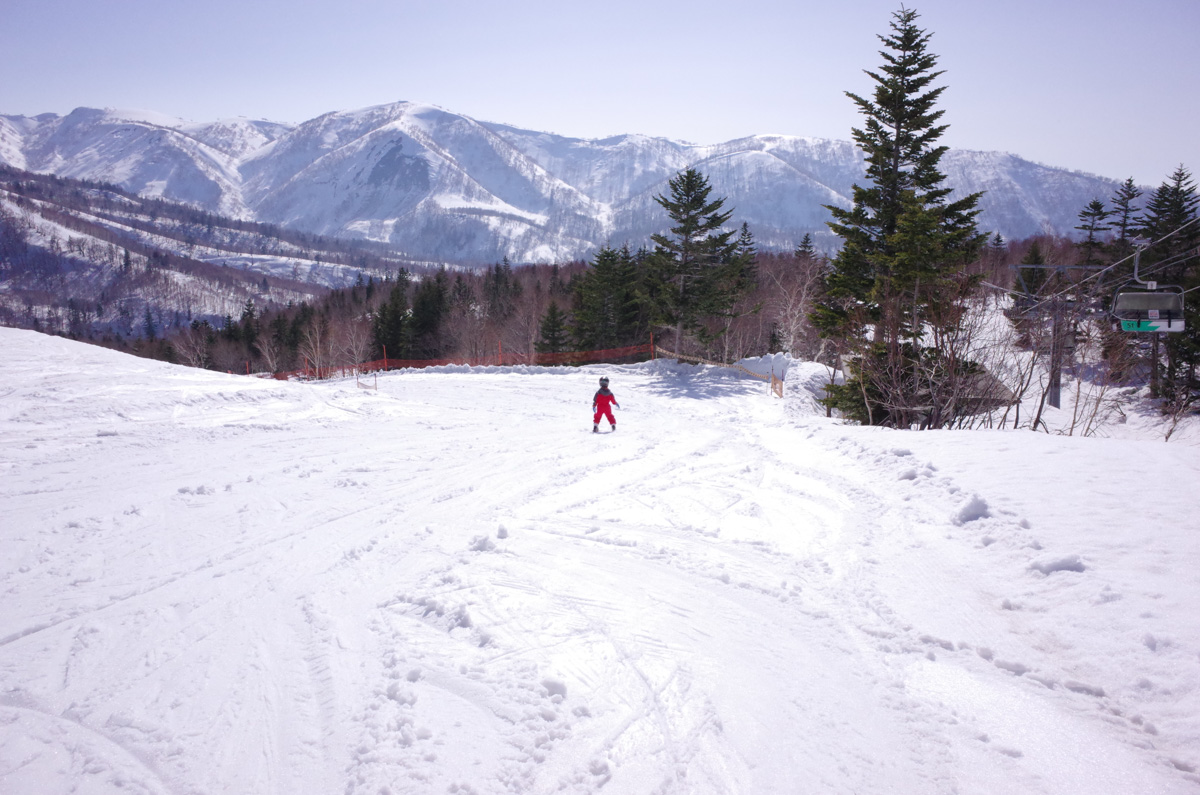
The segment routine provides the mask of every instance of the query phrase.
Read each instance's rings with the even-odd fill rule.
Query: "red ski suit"
[[[595,395],[593,400],[594,424],[598,424],[602,416],[608,419],[610,424],[615,426],[615,420],[612,413],[611,406],[616,405],[619,409],[619,404],[611,391],[606,387],[602,387]]]

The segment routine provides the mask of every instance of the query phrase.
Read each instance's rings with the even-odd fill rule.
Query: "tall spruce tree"
[[[748,223],[743,222],[740,229],[736,244],[735,255],[740,258],[746,263],[753,264],[756,258],[757,250],[753,235],[749,228]],[[751,272],[745,275],[752,275]]]
[[[422,278],[415,291],[410,319],[412,350],[414,354],[421,357],[436,358],[442,355],[443,343],[442,326],[449,309],[449,287],[447,274],[442,268],[432,277],[427,275]]]
[[[617,249],[605,245],[595,255],[590,268],[575,281],[575,308],[573,314],[572,334],[580,350],[596,350],[620,347],[645,341],[648,331],[648,326],[637,289],[640,279],[638,262],[627,246]]]
[[[1178,285],[1189,291],[1200,286],[1200,257],[1195,253],[1200,241],[1200,197],[1190,172],[1181,164],[1153,193],[1147,202],[1144,215],[1140,218],[1136,233],[1148,246],[1141,256],[1140,264],[1142,277]],[[1153,335],[1151,358],[1151,388],[1174,408],[1192,405],[1200,398],[1200,386],[1197,382],[1197,369],[1200,365],[1200,308],[1196,299],[1185,302],[1185,332]],[[1166,362],[1160,376],[1159,336],[1165,337]]]
[[[394,283],[388,298],[372,316],[371,325],[373,350],[376,357],[383,357],[385,353],[390,358],[395,359],[408,358],[411,342],[411,332],[410,317],[407,296],[408,281],[406,272],[402,271],[405,277]]]
[[[247,299],[240,317],[239,322],[242,332],[241,336],[242,340],[248,347],[252,347],[259,335],[259,315],[256,307],[252,299]]]
[[[949,355],[935,343],[948,338],[963,316],[962,306],[971,286],[964,267],[976,257],[984,241],[975,224],[977,193],[953,200],[938,163],[948,148],[936,144],[948,127],[939,123],[944,111],[934,108],[945,87],[930,87],[943,72],[934,70],[938,59],[928,49],[930,35],[916,26],[917,12],[903,8],[893,14],[890,35],[878,36],[886,48],[879,52],[884,62],[878,72],[865,72],[877,84],[870,99],[847,92],[865,118],[864,127],[852,129],[852,136],[865,155],[867,185],[854,185],[851,209],[827,206],[834,219],[828,225],[844,242],[826,277],[825,293],[813,314],[813,323],[845,353],[858,357],[857,372],[843,386],[832,389],[829,403],[858,421],[902,427],[941,427],[954,419],[960,391],[952,387],[966,376],[973,365]],[[934,347],[924,345],[927,334],[935,341]]]
[[[539,329],[539,339],[535,346],[536,351],[540,353],[559,353],[567,350],[569,337],[566,326],[566,316],[559,307],[557,303],[552,301],[540,322]]]
[[[1137,236],[1146,242],[1155,244],[1143,255],[1142,262],[1148,267],[1160,262],[1160,281],[1181,281],[1190,272],[1196,270],[1196,260],[1182,256],[1200,243],[1200,223],[1195,223],[1200,202],[1195,183],[1189,171],[1181,165],[1155,190],[1146,204],[1145,212],[1137,226]]]
[[[1142,194],[1141,190],[1136,187],[1132,177],[1128,177],[1113,195],[1111,216],[1113,220],[1111,226],[1116,234],[1114,243],[1124,249],[1130,238],[1135,234],[1138,224],[1137,218],[1138,208],[1135,204]],[[1125,256],[1124,250],[1115,252],[1121,257]]]
[[[1101,254],[1107,248],[1103,235],[1113,227],[1107,222],[1112,214],[1100,199],[1093,199],[1078,215],[1080,223],[1075,229],[1084,233],[1084,238],[1075,245],[1083,254],[1083,259],[1079,264],[1085,267],[1092,267],[1101,264],[1102,260]]]
[[[736,230],[723,230],[733,211],[723,211],[724,198],[709,200],[711,188],[705,176],[695,169],[686,169],[668,182],[669,195],[658,195],[654,200],[665,209],[673,224],[668,233],[650,236],[656,247],[646,260],[646,286],[642,295],[652,309],[656,325],[674,329],[676,351],[683,349],[685,339],[694,336],[703,346],[720,334],[704,325],[708,320],[730,316],[738,299],[751,280],[752,264],[734,238]]]
[[[991,273],[988,278],[996,280],[1002,278],[1000,274],[1008,275],[1007,259],[1008,255],[1008,243],[999,232],[995,232],[989,240],[984,250],[984,257],[991,269]]]

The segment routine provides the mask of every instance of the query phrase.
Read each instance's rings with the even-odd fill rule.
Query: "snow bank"
[[[773,375],[781,380],[785,379],[789,368],[792,363],[791,355],[780,353],[763,356],[740,359],[736,364],[752,372],[765,377]]]

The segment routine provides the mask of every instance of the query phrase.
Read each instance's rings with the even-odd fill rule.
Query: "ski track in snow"
[[[377,394],[343,383],[284,384],[175,368],[5,328],[0,409],[4,560],[0,569],[0,790],[6,793],[768,793],[1179,793],[1200,791],[1196,587],[1200,550],[1181,487],[1200,474],[1196,448],[1018,434],[905,434],[838,425],[813,414],[801,394],[775,401],[759,382],[671,363],[550,370],[392,373],[380,376]],[[1140,535],[1121,534],[1121,501],[1103,490],[1111,466],[1135,450],[1169,455],[1176,477],[1152,484]],[[591,435],[589,405],[598,373],[608,373],[622,406],[617,433]]]

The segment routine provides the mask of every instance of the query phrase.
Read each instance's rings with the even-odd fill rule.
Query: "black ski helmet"
[[[609,382],[608,377],[602,377],[599,379],[599,383],[602,388],[608,386]]]

